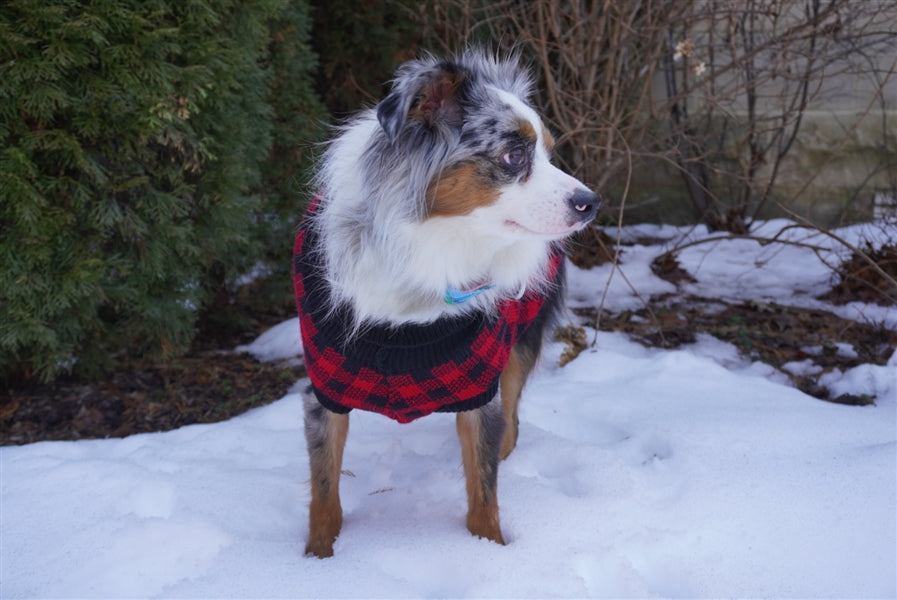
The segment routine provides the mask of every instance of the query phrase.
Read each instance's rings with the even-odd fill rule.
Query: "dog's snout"
[[[600,203],[600,197],[595,193],[586,189],[579,189],[568,200],[568,204],[574,217],[577,221],[586,222],[591,221],[595,216]]]

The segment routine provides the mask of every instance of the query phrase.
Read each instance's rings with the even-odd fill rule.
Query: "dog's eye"
[[[528,157],[526,149],[524,146],[516,146],[503,155],[502,159],[504,163],[511,167],[518,168],[526,164]]]

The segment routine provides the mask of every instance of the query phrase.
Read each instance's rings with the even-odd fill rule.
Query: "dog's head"
[[[424,219],[475,216],[470,225],[508,239],[560,239],[585,226],[595,215],[600,199],[582,183],[550,163],[554,140],[528,101],[533,82],[516,59],[502,61],[477,51],[470,51],[449,62],[429,58],[405,63],[398,71],[391,93],[377,106],[376,113],[392,155],[393,167],[405,170],[419,189],[417,216]]]

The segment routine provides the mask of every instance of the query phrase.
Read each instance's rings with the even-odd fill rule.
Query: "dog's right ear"
[[[421,63],[411,62],[401,67],[392,91],[377,107],[377,118],[391,142],[395,141],[407,123],[412,122],[426,127],[430,130],[442,127],[459,127],[463,118],[463,110],[459,101],[460,90],[466,78],[466,71],[457,64],[445,62],[429,68],[422,68]]]

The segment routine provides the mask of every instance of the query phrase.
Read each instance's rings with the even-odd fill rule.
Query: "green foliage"
[[[318,110],[309,87],[289,78],[301,78],[313,64],[303,41],[293,49],[301,59],[287,70],[275,58],[288,44],[271,40],[270,31],[296,31],[296,40],[307,36],[308,24],[304,3],[284,0],[55,0],[9,0],[0,7],[0,378],[37,376],[45,381],[68,369],[82,375],[97,374],[125,356],[169,357],[183,351],[191,340],[199,311],[212,297],[232,288],[232,281],[266,254],[258,223],[275,219],[285,203],[286,187],[278,180],[273,202],[266,193],[266,178],[283,173],[284,161],[296,159],[297,137],[311,131],[284,110]],[[272,89],[292,91],[303,99],[292,106],[271,105]],[[285,154],[278,171],[261,168],[273,146]]]
[[[307,185],[313,164],[315,144],[323,138],[326,111],[313,88],[313,75],[317,67],[316,56],[310,45],[310,8],[306,2],[292,2],[281,15],[270,23],[271,37],[268,65],[273,75],[269,102],[274,112],[274,124],[271,150],[262,170],[265,202],[263,216],[258,222],[254,238],[258,247],[264,248],[264,259],[269,275],[264,281],[259,299],[267,303],[294,306],[291,278],[291,252],[296,230],[310,195]]]
[[[317,82],[318,93],[332,114],[342,118],[355,113],[364,105],[372,105],[381,99],[385,90],[384,84],[391,78],[397,65],[416,56],[422,32],[414,19],[422,4],[406,0],[391,0],[386,2],[374,0],[311,0],[314,8],[315,34],[312,41],[320,61]]]

